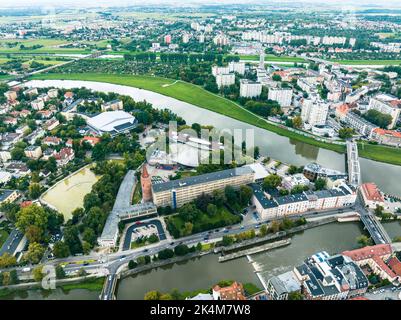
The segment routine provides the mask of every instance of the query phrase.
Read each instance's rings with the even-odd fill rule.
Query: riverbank
[[[100,295],[104,282],[104,277],[92,276],[87,276],[83,277],[71,278],[56,280],[56,288],[58,288],[65,292],[73,290],[85,290],[93,292],[98,292]],[[41,282],[29,282],[27,283],[21,283],[16,285],[4,286],[0,287],[0,299],[4,298],[22,291],[32,290],[36,290],[41,289],[46,291],[50,291],[53,289],[46,290],[41,287]]]
[[[44,80],[73,80],[102,82],[133,87],[151,91],[189,103],[194,105],[255,126],[289,138],[298,141],[311,145],[340,153],[345,153],[345,146],[341,144],[332,143],[316,140],[317,139],[323,139],[319,137],[314,138],[295,132],[291,131],[285,127],[281,127],[266,120],[252,113],[235,103],[227,99],[209,92],[198,86],[192,84],[165,78],[146,76],[120,75],[96,74],[44,74],[31,77],[31,79]],[[360,151],[360,156],[377,161],[398,165],[401,165],[401,150],[394,148],[377,145],[364,144]]]

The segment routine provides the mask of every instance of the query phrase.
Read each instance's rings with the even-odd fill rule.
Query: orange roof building
[[[400,132],[393,130],[387,130],[379,128],[375,128],[372,132],[372,139],[373,139],[382,144],[384,144],[398,147],[401,146],[401,132]]]
[[[401,263],[398,259],[397,257],[392,257],[388,262],[388,264],[391,270],[399,277],[401,277]]]
[[[244,292],[243,286],[242,284],[235,281],[230,286],[224,287],[220,287],[219,285],[215,285],[213,288],[213,294],[214,300],[246,300],[246,298]]]
[[[372,269],[373,273],[377,274],[383,279],[387,279],[391,282],[395,282],[399,280],[399,276],[387,265],[385,261],[392,255],[393,251],[390,244],[379,244],[381,245],[370,246],[350,251],[346,251],[342,253],[344,255],[350,258],[360,266],[368,265]],[[397,265],[396,262],[393,262],[394,265]]]
[[[382,194],[375,183],[365,183],[363,184],[362,184],[359,190],[361,195],[362,195],[365,206],[372,208],[376,208],[378,205],[383,206],[384,206],[384,202],[385,200]]]

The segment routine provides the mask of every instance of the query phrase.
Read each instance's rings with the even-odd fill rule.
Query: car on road
[[[245,228],[243,225],[239,228],[242,230]]]
[[[171,246],[175,244],[176,243],[172,242],[170,244]]]
[[[143,252],[148,252],[150,250],[148,249],[144,249]]]
[[[224,233],[228,233],[230,231],[226,229],[225,228]]]
[[[137,221],[136,223],[135,221],[135,225],[141,225],[143,223],[141,221]]]

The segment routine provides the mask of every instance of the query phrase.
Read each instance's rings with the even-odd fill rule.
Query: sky
[[[93,7],[100,6],[104,7],[111,6],[118,6],[150,4],[177,4],[190,3],[202,4],[245,3],[260,3],[260,4],[272,2],[276,3],[280,2],[284,4],[289,2],[308,3],[326,3],[332,5],[338,5],[342,7],[345,5],[352,5],[356,6],[365,5],[377,5],[389,7],[401,7],[401,0],[388,0],[384,1],[378,0],[271,0],[273,1],[265,0],[148,0],[144,2],[136,0],[88,0],[84,1],[80,0],[0,0],[0,8],[12,8],[32,6],[63,6],[86,7]]]

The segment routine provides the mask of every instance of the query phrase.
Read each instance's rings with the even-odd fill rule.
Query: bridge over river
[[[375,244],[392,243],[391,239],[384,228],[380,222],[371,210],[367,209],[363,203],[362,198],[358,191],[358,197],[356,203],[356,209],[360,214],[360,218],[365,228],[369,233],[371,237]],[[347,141],[346,145],[347,149],[347,163],[349,183],[353,186],[357,188],[361,185],[361,173],[359,160],[358,147],[357,143],[354,141]]]

